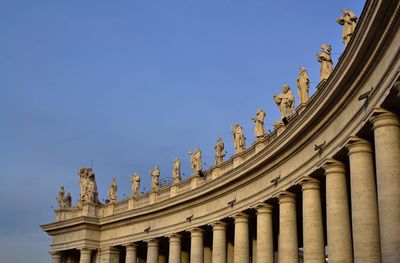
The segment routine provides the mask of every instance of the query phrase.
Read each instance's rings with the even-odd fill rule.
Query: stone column
[[[190,263],[190,256],[188,251],[182,251],[181,256],[181,263]]]
[[[228,241],[230,242],[227,242],[227,263],[233,263],[234,261],[234,245],[232,241]]]
[[[156,239],[151,239],[146,241],[147,243],[147,258],[146,263],[158,263],[159,253],[159,241]]]
[[[371,120],[373,124],[375,144],[376,175],[377,179],[378,207],[379,213],[380,233],[380,237],[382,257],[382,262],[386,263],[399,262],[400,256],[400,160],[400,124],[396,115],[383,109],[377,109],[376,115]]]
[[[158,263],[167,263],[167,259],[166,255],[159,254],[159,259]]]
[[[279,234],[278,257],[279,263],[289,263],[298,262],[298,241],[297,234],[296,211],[296,205],[295,194],[291,193],[287,191],[283,191],[279,196]]]
[[[361,262],[365,263],[370,262],[381,262],[379,223],[377,202],[377,198],[372,148],[369,142],[359,138],[353,137],[347,147],[349,151],[351,188],[351,201],[353,240],[354,262]]]
[[[103,263],[118,263],[119,261],[119,256],[120,252],[119,249],[118,249],[114,247],[107,247],[101,249],[101,253],[100,258],[101,258],[100,262]]]
[[[323,232],[322,212],[320,192],[320,182],[312,178],[306,178],[301,184],[302,188],[303,202],[303,238],[304,258],[304,262],[311,263],[320,263],[325,262],[325,248]]]
[[[61,263],[62,257],[62,253],[60,252],[50,252],[52,260],[52,263]]]
[[[169,240],[169,262],[181,263],[181,235],[175,234],[173,234],[168,236]]]
[[[263,203],[256,206],[257,214],[257,232],[256,255],[256,263],[274,263],[273,239],[272,218],[272,206],[264,203]]]
[[[91,263],[91,258],[92,250],[86,248],[82,248],[81,250],[80,248],[80,261],[78,262],[83,263]]]
[[[204,251],[203,238],[203,234],[204,230],[200,228],[194,228],[190,230],[191,236],[191,244],[190,259],[190,263],[203,263],[204,259]]]
[[[234,224],[235,224],[234,237],[234,263],[249,263],[249,241],[250,243],[249,236],[249,229],[248,220],[249,216],[247,214],[240,212],[233,217],[235,221]]]
[[[352,247],[351,232],[349,212],[349,203],[347,191],[346,176],[345,168],[343,164],[333,159],[329,159],[324,165],[326,180],[326,197],[327,229],[328,251],[329,263],[335,262],[348,263],[353,262]]]
[[[126,258],[125,263],[136,263],[137,261],[137,247],[135,243],[131,243],[127,245],[126,246]]]
[[[210,225],[213,227],[213,239],[212,258],[212,262],[215,263],[226,263],[227,261],[227,252],[226,247],[227,249],[226,236],[226,223],[225,223],[221,221],[217,221]]]

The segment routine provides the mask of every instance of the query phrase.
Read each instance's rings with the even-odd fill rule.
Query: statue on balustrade
[[[78,175],[80,178],[80,194],[78,206],[79,207],[84,204],[88,203],[92,203],[96,204],[100,203],[98,199],[97,184],[96,185],[95,175],[93,172],[91,168],[80,168]]]
[[[300,100],[300,104],[305,104],[308,102],[309,96],[308,91],[309,93],[310,81],[309,76],[307,71],[304,67],[300,67],[300,72],[298,77],[296,81],[298,89],[298,95]]]
[[[59,209],[62,209],[71,207],[71,197],[70,193],[65,194],[64,188],[65,187],[61,186],[56,199],[58,204]]]
[[[140,175],[135,172],[134,174],[129,177],[129,178],[131,182],[131,193],[132,197],[136,197],[138,195],[140,187]]]
[[[199,148],[196,148],[194,152],[189,151],[189,154],[191,158],[191,167],[195,173],[200,174],[202,170],[202,154]]]
[[[244,137],[242,128],[239,124],[235,124],[232,128],[232,132],[234,143],[235,153],[237,154],[243,152],[243,151],[245,148],[245,142],[246,138]]]
[[[180,167],[181,163],[179,159],[180,158],[176,158],[174,161],[173,166],[173,178],[174,184],[176,184],[180,182],[181,180]]]
[[[344,15],[342,16],[337,19],[337,23],[344,26],[343,27],[342,36],[342,40],[345,46],[347,46],[354,31],[357,23],[357,17],[353,12],[346,8],[341,10],[341,11]]]
[[[223,162],[223,159],[226,154],[226,152],[224,148],[224,144],[221,138],[219,137],[217,140],[217,142],[214,148],[215,150],[215,160],[217,166]]]
[[[115,178],[113,178],[112,181],[111,185],[108,191],[108,197],[111,204],[115,204],[115,203],[117,199],[117,190],[118,192],[117,184]]]
[[[261,107],[257,110],[256,117],[251,119],[255,122],[254,134],[257,139],[261,139],[265,137],[264,119],[266,115],[266,114]]]
[[[320,62],[320,81],[324,81],[327,80],[333,71],[333,64],[331,56],[331,52],[332,50],[330,45],[328,44],[323,44],[322,46],[321,44],[322,51],[317,54],[318,62]]]
[[[275,102],[279,107],[279,108],[281,115],[281,119],[288,118],[293,114],[293,112],[295,105],[294,96],[290,88],[290,87],[286,84],[282,86],[282,92],[278,95],[274,95],[273,97]]]
[[[152,178],[151,185],[151,190],[155,190],[158,189],[159,185],[159,182],[160,170],[158,166],[159,165],[156,165],[153,170],[149,172]]]

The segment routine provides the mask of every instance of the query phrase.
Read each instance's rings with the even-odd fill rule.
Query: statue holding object
[[[137,196],[140,188],[140,175],[136,172],[129,177],[129,178],[131,182],[131,196],[133,197]]]
[[[113,177],[112,182],[108,191],[108,197],[111,204],[115,204],[117,199],[117,190],[118,192],[117,184],[115,178],[114,179]]]
[[[320,63],[320,81],[324,81],[327,80],[333,71],[333,64],[331,56],[331,52],[332,50],[330,45],[328,44],[323,44],[322,46],[321,44],[322,51],[317,54],[317,58]]]
[[[223,162],[224,155],[225,157],[226,152],[224,148],[224,144],[221,138],[219,137],[217,140],[217,142],[214,148],[215,150],[215,160],[217,166]]]
[[[156,165],[153,170],[154,171],[150,171],[149,174],[150,174],[152,178],[151,185],[151,190],[155,190],[159,188],[159,182],[160,170],[158,165]]]
[[[234,142],[235,152],[237,154],[241,153],[244,151],[245,147],[245,142],[246,138],[244,137],[242,128],[239,124],[235,124],[232,128],[232,133]]]
[[[281,119],[288,118],[293,114],[294,107],[295,105],[294,96],[290,88],[286,83],[282,87],[282,92],[278,95],[274,95],[273,97],[275,102],[279,107],[279,108],[281,115]]]
[[[354,31],[357,23],[357,17],[353,12],[346,8],[341,10],[341,11],[344,15],[342,16],[337,19],[337,23],[343,26],[342,37],[342,42],[343,42],[345,46],[347,46]]]
[[[307,71],[304,67],[300,67],[300,72],[298,77],[296,81],[298,89],[298,95],[300,100],[300,104],[305,104],[308,102],[309,96],[308,91],[309,93],[310,81],[309,76]]]
[[[180,182],[181,180],[180,167],[181,163],[179,159],[177,157],[174,161],[173,166],[173,178],[174,184],[176,184]]]
[[[261,107],[257,110],[256,117],[251,119],[255,122],[254,134],[257,139],[261,139],[265,137],[264,119],[266,115],[266,114]]]
[[[192,153],[190,149],[189,154],[191,158],[191,167],[196,174],[197,174],[201,173],[202,169],[202,154],[199,148],[196,148],[194,152]]]

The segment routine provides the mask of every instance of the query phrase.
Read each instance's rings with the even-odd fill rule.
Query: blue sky
[[[0,0],[0,30],[2,37],[0,44],[0,155],[0,209],[0,262],[50,262],[49,250],[50,238],[40,230],[39,225],[52,222],[54,217],[51,207],[56,207],[55,198],[60,185],[64,185],[75,203],[78,195],[78,169],[82,166],[90,166],[92,159],[101,199],[105,199],[112,177],[116,178],[119,188],[119,198],[129,194],[129,175],[136,170],[142,177],[142,187],[149,190],[150,178],[147,172],[159,163],[162,178],[170,177],[173,159],[178,156],[182,161],[182,171],[187,177],[190,173],[189,150],[200,146],[207,168],[214,162],[213,148],[218,136],[223,137],[229,156],[234,152],[230,130],[232,124],[241,123],[249,146],[254,140],[252,118],[260,106],[267,112],[266,127],[272,130],[272,123],[280,117],[271,95],[280,92],[282,84],[288,83],[297,96],[296,80],[300,65],[307,68],[311,78],[311,94],[319,81],[319,66],[316,56],[321,44],[326,42],[332,45],[335,64],[344,47],[341,41],[341,27],[336,22],[342,8],[347,7],[360,16],[364,1],[260,1],[207,0],[199,1],[35,1]]]

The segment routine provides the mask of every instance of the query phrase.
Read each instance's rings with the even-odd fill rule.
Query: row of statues
[[[88,203],[99,203],[95,175],[91,168],[80,168],[78,174],[79,178],[80,192],[78,207]],[[288,119],[293,115],[295,106],[295,99],[290,86],[284,83],[280,95],[273,95],[274,102],[278,105],[280,112],[282,121],[277,121],[274,125],[281,124],[284,119]],[[317,55],[317,59],[320,64],[320,81],[326,81],[333,71],[333,64],[331,55],[332,49],[329,44],[323,44],[320,51]],[[337,19],[337,23],[343,26],[342,39],[345,46],[347,46],[353,34],[358,19],[354,13],[347,9],[342,10],[343,15]],[[296,81],[298,89],[298,95],[301,105],[305,105],[309,99],[310,78],[306,69],[302,66]],[[235,154],[241,154],[246,148],[246,139],[243,133],[242,125],[236,124],[232,128],[232,132]],[[265,138],[266,134],[264,124],[264,120],[267,114],[260,107],[252,120],[255,124],[254,129],[254,135],[258,141]],[[203,162],[202,161],[202,154],[199,148],[196,148],[193,153],[189,150],[189,155],[191,159],[191,167],[196,175],[201,175]],[[216,165],[223,163],[226,153],[224,143],[222,139],[218,138],[214,148],[215,162]],[[59,191],[57,197],[57,201],[60,209],[71,207],[71,197],[70,193],[65,194],[63,185]],[[136,172],[129,177],[131,184],[131,196],[138,196],[140,187],[140,175]],[[157,164],[149,173],[151,177],[151,190],[154,191],[160,187],[159,180],[160,170]],[[179,158],[175,158],[172,169],[173,184],[178,184],[181,180],[181,174],[180,170],[181,164]],[[115,178],[113,178],[108,191],[108,201],[113,204],[116,202],[118,189]]]

